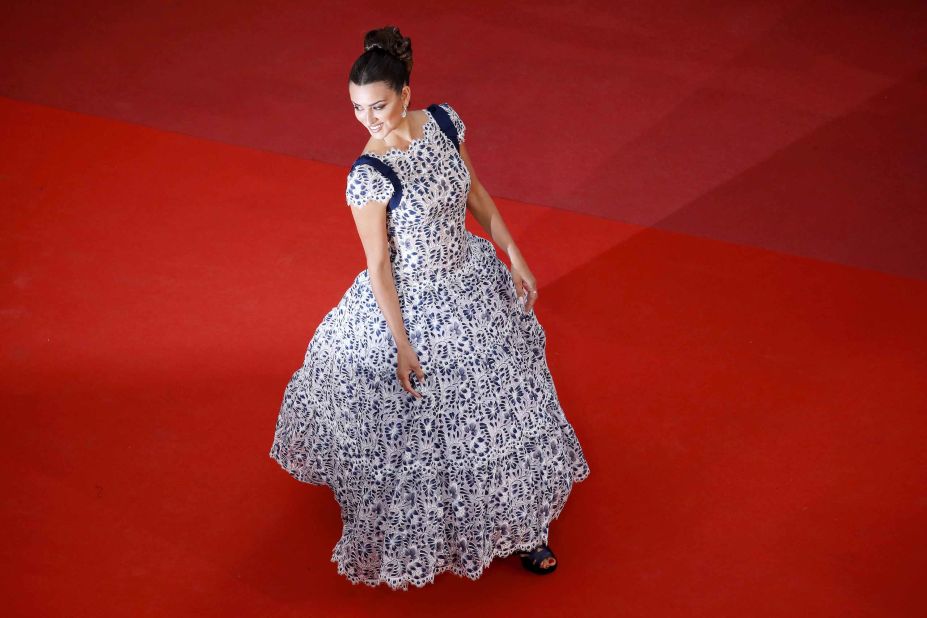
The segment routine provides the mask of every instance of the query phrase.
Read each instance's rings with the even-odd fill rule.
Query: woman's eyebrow
[[[379,103],[385,102],[386,101],[381,99],[369,105],[371,106],[375,105]],[[355,101],[354,105],[358,105]]]

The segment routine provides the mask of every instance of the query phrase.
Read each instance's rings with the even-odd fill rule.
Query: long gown
[[[560,405],[545,356],[546,335],[533,310],[526,313],[507,266],[499,259],[491,242],[465,229],[466,202],[470,186],[469,172],[450,137],[429,110],[422,136],[404,150],[394,148],[377,158],[389,164],[402,182],[402,201],[387,213],[389,254],[404,323],[425,374],[421,400],[403,390],[395,374],[397,348],[371,288],[368,270],[361,271],[316,329],[303,360],[285,388],[270,455],[299,482],[330,486],[341,510],[343,532],[331,555],[340,573],[353,582],[406,590],[409,583],[421,588],[445,570],[476,580],[493,559],[547,543],[550,522],[559,516],[574,484],[589,476],[589,467],[577,438]],[[394,186],[369,163],[351,169],[345,194],[348,206],[362,207],[371,199],[388,202]],[[442,103],[461,142],[467,129],[453,107]]]

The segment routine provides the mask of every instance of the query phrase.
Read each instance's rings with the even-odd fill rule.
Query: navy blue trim
[[[402,198],[403,189],[400,180],[392,168],[386,163],[374,157],[364,154],[357,158],[350,169],[352,170],[361,164],[368,164],[381,173],[390,181],[394,188],[394,192],[388,204],[388,210],[391,210],[399,206]]]
[[[427,109],[432,113],[443,133],[450,138],[459,153],[460,148],[456,127],[453,122],[448,113],[444,108],[437,104],[431,104]]]

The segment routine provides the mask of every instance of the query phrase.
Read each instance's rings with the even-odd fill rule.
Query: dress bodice
[[[391,166],[402,185],[402,198],[397,207],[387,210],[387,233],[391,265],[398,285],[423,279],[434,281],[450,275],[464,264],[468,256],[468,235],[465,224],[467,198],[470,188],[469,171],[451,139],[442,132],[434,115],[426,109],[427,118],[420,138],[414,139],[406,150],[392,148],[384,154],[367,154]],[[379,202],[383,208],[395,192],[392,183],[370,164],[355,166],[348,175],[346,198],[348,206],[363,208],[371,201]],[[444,103],[439,105],[447,111],[457,131],[457,139],[463,143],[465,136],[465,125],[451,105]]]

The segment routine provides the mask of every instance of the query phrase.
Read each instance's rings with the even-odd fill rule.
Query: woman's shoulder
[[[360,153],[357,158],[359,158],[365,155],[384,155],[389,151],[389,147],[383,142],[385,141],[370,137]]]
[[[435,104],[445,112],[453,125],[457,134],[457,138],[461,142],[465,141],[466,130],[466,126],[456,109],[449,103],[445,101],[445,102]]]
[[[350,170],[347,177],[346,192],[347,204],[354,206],[362,206],[371,200],[376,201],[387,202],[392,198],[394,191],[394,186],[391,180],[380,169],[380,165],[376,163],[372,164],[364,162],[360,164],[355,164]]]

